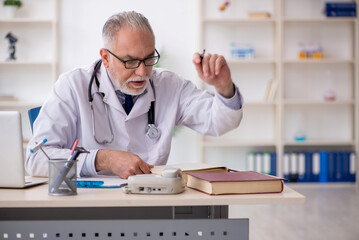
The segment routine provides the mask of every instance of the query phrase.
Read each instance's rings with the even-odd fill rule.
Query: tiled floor
[[[229,213],[229,218],[249,218],[250,222],[250,240],[301,240],[305,239],[312,240],[359,240],[359,187],[353,184],[289,184],[289,186],[298,192],[306,196],[306,203],[301,205],[252,205],[230,206]]]

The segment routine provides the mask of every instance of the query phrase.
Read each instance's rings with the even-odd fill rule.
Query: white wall
[[[197,81],[197,75],[192,62],[192,56],[195,51],[199,51],[197,38],[198,36],[198,11],[196,1],[190,0],[154,0],[150,1],[146,0],[61,0],[59,12],[59,73],[65,72],[77,67],[83,66],[91,63],[99,57],[99,50],[102,46],[101,34],[103,25],[109,16],[115,13],[122,11],[134,10],[143,14],[149,19],[156,36],[156,48],[160,51],[161,57],[161,66],[174,71],[187,79]],[[182,161],[194,162],[198,159],[196,135],[191,129],[180,128],[173,140],[172,149],[169,163],[174,163]]]

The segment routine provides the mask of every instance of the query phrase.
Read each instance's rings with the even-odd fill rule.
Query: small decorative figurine
[[[219,6],[219,10],[222,11],[227,10],[225,9],[229,6],[230,2],[228,1],[226,1]]]
[[[15,43],[19,40],[10,32],[4,37],[7,38],[9,42],[9,46],[8,50],[9,52],[9,56],[7,60],[16,60],[15,54],[16,52]]]

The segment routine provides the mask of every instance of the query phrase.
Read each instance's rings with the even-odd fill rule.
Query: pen
[[[204,57],[205,53],[206,50],[204,48],[202,54],[200,54],[200,55],[201,63]]]
[[[127,185],[127,183],[124,183],[119,185],[113,184],[115,185],[104,185],[104,181],[91,181],[85,180],[81,181],[77,181],[77,187],[80,188],[121,188]]]
[[[50,159],[50,158],[42,148],[42,147],[47,141],[46,137],[44,140],[43,138],[43,141],[34,148],[32,149],[30,149],[30,153],[33,153],[39,150],[40,149],[44,154],[47,158],[49,161]]]
[[[70,156],[74,153],[75,149],[78,144],[79,140],[77,139],[76,139],[73,146],[71,151]]]
[[[103,185],[104,183],[104,181],[88,181],[82,180],[84,181],[77,181],[77,187],[82,188],[97,188]]]

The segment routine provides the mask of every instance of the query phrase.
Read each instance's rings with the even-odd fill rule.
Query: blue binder
[[[319,177],[319,181],[320,183],[324,183],[328,182],[328,152],[324,151],[322,151],[318,154],[320,154],[320,166]]]
[[[336,153],[334,152],[328,152],[328,181],[331,182],[335,182],[336,178],[336,159]]]
[[[344,174],[343,169],[344,171],[344,159],[343,157],[344,153],[342,152],[337,152],[335,158],[335,181],[338,182],[343,182],[344,180]]]
[[[303,181],[305,182],[309,182],[314,181],[313,177],[312,176],[312,154],[314,153],[310,152],[305,152],[305,172]]]

